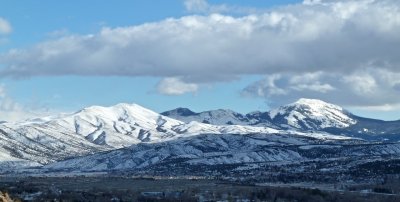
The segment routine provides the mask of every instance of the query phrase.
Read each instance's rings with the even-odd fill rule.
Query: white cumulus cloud
[[[396,73],[391,71],[379,69],[366,69],[355,71],[346,75],[339,73],[331,73],[319,72],[300,74],[295,75],[288,73],[269,75],[263,79],[256,82],[243,89],[242,94],[248,96],[253,96],[265,98],[270,101],[271,106],[277,106],[283,103],[290,103],[301,97],[313,98],[320,99],[345,106],[376,110],[380,109],[385,110],[394,106],[399,106],[400,94],[400,73]]]
[[[90,35],[71,35],[52,40],[42,42],[31,48],[11,50],[0,55],[0,61],[5,67],[0,70],[0,75],[4,76],[73,75],[111,75],[168,77],[179,76],[192,79],[217,81],[223,78],[254,74],[267,74],[283,72],[299,72],[334,71],[347,72],[371,66],[398,71],[400,63],[400,11],[400,4],[395,1],[384,0],[380,1],[365,1],[361,0],[332,3],[306,5],[300,4],[280,8],[261,14],[238,17],[216,14],[205,16],[188,16],[176,19],[172,18],[157,22],[128,27],[104,28],[98,33]],[[347,5],[353,6],[350,12]]]
[[[197,92],[198,88],[198,85],[196,84],[191,83],[187,83],[178,78],[174,77],[170,77],[172,78],[166,78],[160,81],[157,85],[157,89],[159,93],[167,95],[181,95],[187,93],[193,93]]]
[[[197,11],[205,10],[209,13],[218,8],[221,14],[191,15],[178,18],[170,18],[159,21],[132,26],[110,28],[105,26],[100,32],[87,35],[77,35],[71,34],[39,43],[29,48],[15,49],[0,54],[0,77],[58,76],[63,75],[99,76],[148,76],[164,78],[157,87],[160,93],[177,95],[198,90],[199,85],[206,83],[225,82],[249,75],[267,75],[265,79],[249,86],[243,94],[251,94],[282,103],[286,99],[297,97],[314,97],[334,99],[339,104],[354,104],[360,99],[362,105],[381,105],[400,102],[397,94],[400,85],[392,77],[400,72],[400,3],[396,0],[354,0],[344,1],[316,0],[271,9],[260,13],[233,16],[221,11],[230,6],[212,5],[203,0],[188,0],[184,2],[188,10]]]

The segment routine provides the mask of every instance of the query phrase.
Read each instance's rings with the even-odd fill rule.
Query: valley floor
[[[26,177],[22,178],[10,177],[0,177],[0,189],[3,193],[7,193],[11,198],[26,201],[216,201],[220,200],[227,201],[375,201],[400,201],[400,193],[398,190],[399,184],[392,183],[382,184],[364,184],[344,183],[339,186],[336,184],[319,184],[307,183],[285,184],[274,183],[252,184],[244,182],[240,183],[217,180],[199,179],[173,179],[117,177],[88,177],[81,176],[79,177]]]

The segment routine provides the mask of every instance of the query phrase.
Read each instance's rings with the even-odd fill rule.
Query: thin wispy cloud
[[[205,0],[185,0],[184,3],[186,10],[190,12],[207,12],[210,8],[210,4]]]
[[[26,106],[16,101],[8,94],[6,86],[4,84],[0,84],[0,122],[4,121],[13,122],[18,121],[22,121],[27,119],[41,117],[45,116],[49,114],[48,110],[42,107],[39,108]]]
[[[252,7],[248,7],[238,6],[227,4],[210,4],[208,1],[204,0],[184,0],[184,5],[188,13],[203,14],[211,14],[215,13],[226,14],[244,15],[253,14],[259,14],[266,11],[266,9]]]
[[[12,32],[12,27],[10,23],[5,19],[1,17],[0,18],[0,34],[8,34]]]

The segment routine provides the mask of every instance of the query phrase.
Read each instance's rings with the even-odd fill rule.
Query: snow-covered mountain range
[[[246,114],[242,114],[228,110],[222,110],[222,109],[197,113],[185,108],[179,108],[161,113],[172,118],[186,122],[193,121],[214,124],[226,125],[235,124],[255,126],[261,125],[283,130],[312,131],[322,131],[335,134],[372,140],[382,140],[386,139],[395,140],[400,140],[400,121],[384,121],[360,117],[353,114],[339,106],[319,100],[301,98],[295,102],[266,112],[254,112]]]
[[[135,104],[120,104],[110,107],[105,107],[95,106],[86,108],[70,115],[66,115],[51,119],[46,119],[15,123],[4,123],[0,125],[0,150],[3,156],[33,161],[44,164],[71,157],[85,155],[98,152],[122,148],[144,142],[149,143],[161,142],[179,138],[208,133],[217,134],[228,134],[277,133],[277,130],[265,127],[238,126],[225,126],[212,125],[195,122],[186,123],[164,116]]]
[[[174,110],[163,112],[162,114],[169,117],[186,122],[195,121],[205,123],[220,125],[230,125],[234,124],[245,125],[265,125],[279,128],[309,130],[318,130],[330,127],[343,128],[348,127],[357,123],[357,120],[350,118],[351,114],[342,108],[338,106],[318,100],[312,99],[306,99],[302,98],[295,102],[272,110],[268,112],[253,112],[244,115],[230,110],[222,110],[222,109],[197,113],[185,108],[178,108]]]
[[[307,157],[299,152],[299,148],[309,145],[333,144],[337,146],[348,145],[362,145],[364,154],[369,155],[364,146],[368,140],[381,140],[385,138],[399,139],[400,122],[388,122],[358,117],[335,105],[318,100],[306,99],[301,99],[296,102],[267,112],[255,112],[243,115],[229,110],[219,110],[196,113],[184,108],[180,108],[160,114],[135,104],[120,104],[109,107],[92,106],[71,114],[59,116],[42,118],[15,123],[0,123],[0,171],[5,172],[12,168],[39,167],[45,165],[43,169],[52,170],[82,170],[91,171],[127,169],[140,169],[163,164],[176,163],[177,160],[192,165],[214,165],[257,162],[269,162],[307,160]],[[390,146],[389,153],[395,155],[400,154],[400,149],[396,146]]]

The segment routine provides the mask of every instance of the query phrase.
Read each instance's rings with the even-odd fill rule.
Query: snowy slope
[[[40,166],[42,165],[36,162],[22,159],[21,159],[11,156],[8,152],[2,149],[0,149],[0,172],[5,172],[16,169],[17,168],[23,168]]]
[[[348,127],[357,123],[357,121],[351,118],[351,114],[339,106],[324,102],[324,101],[312,99],[305,99],[303,98],[291,104],[283,106],[277,109],[271,110],[269,113],[271,118],[275,124],[285,127],[292,128],[308,130],[318,130],[331,127],[338,128],[344,128]]]
[[[221,169],[228,172],[232,169],[239,165],[267,163],[265,164],[295,164],[306,161],[336,161],[336,159],[344,159],[378,157],[386,158],[390,155],[394,158],[400,157],[400,144],[363,144],[363,142],[358,143],[346,140],[333,142],[328,140],[324,141],[307,137],[301,137],[292,135],[270,134],[234,135],[230,134],[218,135],[213,135],[201,135],[169,141],[161,143],[149,144],[140,144],[125,148],[104,153],[101,153],[46,165],[44,168],[50,171],[114,171],[139,170],[151,173],[155,171],[169,175],[179,175],[175,169],[172,174],[170,169],[183,168],[189,173],[196,171],[203,171],[214,168],[222,165]]]
[[[209,165],[226,164],[264,162],[295,161],[305,159],[300,155],[294,145],[306,145],[321,142],[331,142],[331,139],[323,140],[319,138],[311,138],[305,133],[303,137],[298,134],[278,134],[254,134],[244,135],[224,134],[218,135],[212,134],[195,136],[168,141],[160,143],[148,144],[140,144],[125,148],[104,153],[100,153],[83,157],[55,163],[45,166],[46,169],[55,170],[96,171],[134,169],[140,169],[159,164],[174,164],[183,160],[186,164],[195,165]],[[346,142],[350,140],[342,140],[338,142]]]

